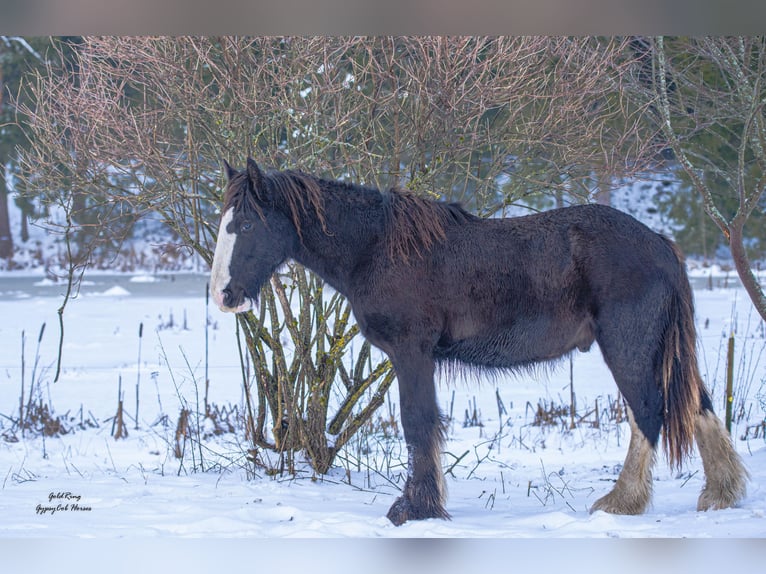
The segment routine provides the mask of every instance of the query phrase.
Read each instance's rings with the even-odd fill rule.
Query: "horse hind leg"
[[[628,515],[635,515],[643,513],[646,509],[651,499],[652,493],[652,470],[655,460],[656,450],[635,422],[635,418],[629,406],[627,408],[631,432],[631,437],[625,461],[619,476],[612,490],[607,494],[596,501],[590,510],[591,513],[600,510],[613,514]]]
[[[733,445],[728,433],[718,417],[708,408],[703,408],[697,417],[695,437],[702,460],[705,477],[705,484],[699,497],[697,507],[698,511],[716,510],[733,507],[746,495],[746,483],[749,475],[741,459],[734,449]]]
[[[599,336],[597,340],[603,356],[627,405],[627,412],[631,435],[625,462],[612,491],[595,502],[590,511],[602,510],[613,514],[634,515],[643,513],[649,505],[652,495],[652,471],[656,458],[656,453],[663,422],[662,411],[663,405],[661,396],[657,391],[657,386],[650,362],[656,344],[648,334],[656,332],[656,318],[650,313],[635,313],[629,318],[631,329],[625,328],[626,318],[608,320],[611,314],[604,312],[599,327]]]

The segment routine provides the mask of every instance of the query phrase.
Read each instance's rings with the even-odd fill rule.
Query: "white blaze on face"
[[[229,285],[231,280],[230,267],[234,246],[236,239],[236,234],[228,232],[227,228],[233,217],[233,209],[229,208],[222,217],[215,249],[211,273],[211,294],[214,301],[222,311],[231,312],[242,312],[252,308],[252,302],[248,297],[240,307],[232,308],[225,306],[223,290]]]

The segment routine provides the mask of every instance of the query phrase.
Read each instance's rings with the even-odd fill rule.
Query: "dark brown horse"
[[[387,513],[394,525],[413,519],[448,517],[440,456],[445,434],[435,395],[434,370],[441,363],[480,368],[513,370],[559,358],[575,349],[586,351],[596,341],[628,406],[632,434],[625,464],[613,489],[594,503],[593,509],[622,514],[641,514],[650,502],[654,456],[661,436],[671,464],[679,465],[697,440],[707,480],[698,502],[699,510],[733,507],[745,494],[747,472],[714,411],[697,366],[692,294],[680,253],[672,242],[619,211],[599,205],[571,207],[518,218],[484,220],[471,215],[457,205],[425,200],[400,189],[386,191],[322,179],[294,171],[264,173],[251,158],[242,172],[225,165],[229,179],[212,270],[211,291],[221,310],[242,312],[256,302],[261,288],[280,265],[290,258],[308,267],[348,298],[363,335],[390,356],[398,378],[402,423],[409,456],[409,473],[402,493]]]

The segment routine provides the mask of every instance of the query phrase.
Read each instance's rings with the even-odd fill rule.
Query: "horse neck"
[[[379,193],[373,190],[363,189],[343,189],[343,185],[336,182],[323,182],[323,221],[313,213],[302,218],[299,245],[292,258],[317,274],[337,291],[347,295],[350,287],[350,275],[359,262],[379,239],[382,227],[382,212]]]

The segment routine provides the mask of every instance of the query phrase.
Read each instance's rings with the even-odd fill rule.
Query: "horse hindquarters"
[[[660,431],[664,427],[663,441],[670,463],[678,467],[691,451],[696,438],[703,463],[707,482],[698,502],[698,510],[716,509],[732,507],[744,496],[747,473],[727,433],[713,412],[710,398],[698,370],[692,296],[688,281],[682,271],[677,284],[656,283],[632,304],[632,309],[616,303],[606,305],[600,310],[598,341],[605,359],[629,408],[632,435],[625,463],[613,490],[595,503],[591,511],[600,510],[620,514],[637,514],[644,511],[651,498],[651,473]]]

